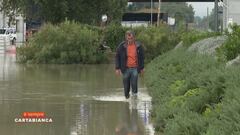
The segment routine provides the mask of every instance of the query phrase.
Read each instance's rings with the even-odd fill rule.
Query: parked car
[[[1,28],[0,31],[0,36],[9,37],[10,40],[12,45],[14,45],[16,42],[17,37],[16,33],[16,29],[14,28]]]

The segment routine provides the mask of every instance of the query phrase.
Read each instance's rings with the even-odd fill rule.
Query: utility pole
[[[151,0],[151,27],[153,24],[153,0]]]
[[[4,11],[3,12],[3,28],[7,27],[6,26],[6,15]]]
[[[209,30],[209,7],[207,7],[207,30]]]
[[[160,16],[161,10],[160,12],[161,4],[161,0],[159,0],[158,9],[158,16],[157,20],[158,18],[157,22],[157,26],[161,25],[160,24]]]
[[[218,32],[218,25],[219,27],[218,22],[218,0],[215,0],[215,13],[214,14],[215,18],[214,16],[215,20],[215,32]]]

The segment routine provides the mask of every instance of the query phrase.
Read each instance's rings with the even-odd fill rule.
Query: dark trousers
[[[127,68],[125,72],[123,74],[123,79],[124,89],[124,93],[126,97],[129,96],[130,89],[130,85],[132,88],[132,92],[133,94],[137,94],[138,90],[138,73],[137,68]]]

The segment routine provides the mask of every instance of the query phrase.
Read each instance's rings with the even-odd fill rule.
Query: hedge
[[[236,134],[240,133],[240,98],[239,100],[240,93],[239,89],[240,85],[239,83],[240,79],[239,75],[240,71],[238,68],[225,68],[225,64],[217,61],[211,57],[184,51],[185,50],[179,49],[167,53],[154,59],[146,68],[146,83],[151,96],[152,96],[153,109],[152,116],[154,120],[156,132],[161,132],[165,135],[215,135],[219,134],[223,135]]]
[[[67,22],[62,23],[58,25],[47,24],[42,27],[40,31],[33,36],[30,40],[28,44],[17,49],[17,58],[18,62],[25,63],[44,63],[63,64],[84,63],[82,64],[91,63],[101,63],[106,61],[106,54],[99,51],[101,35],[100,37],[101,30],[95,27],[90,27],[86,25],[82,25],[74,22],[65,21]]]

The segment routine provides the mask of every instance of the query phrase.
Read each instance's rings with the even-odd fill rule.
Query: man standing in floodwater
[[[135,40],[135,35],[133,31],[127,31],[125,35],[125,41],[124,41],[121,43],[119,45],[116,52],[116,63],[115,61],[116,67],[116,71],[115,71],[117,75],[123,74],[123,77],[124,93],[127,100],[130,96],[129,94],[130,90],[130,85],[132,89],[132,94],[133,96],[137,96],[138,90],[138,75],[139,73],[143,74],[144,70],[144,52],[143,48],[141,44]]]

